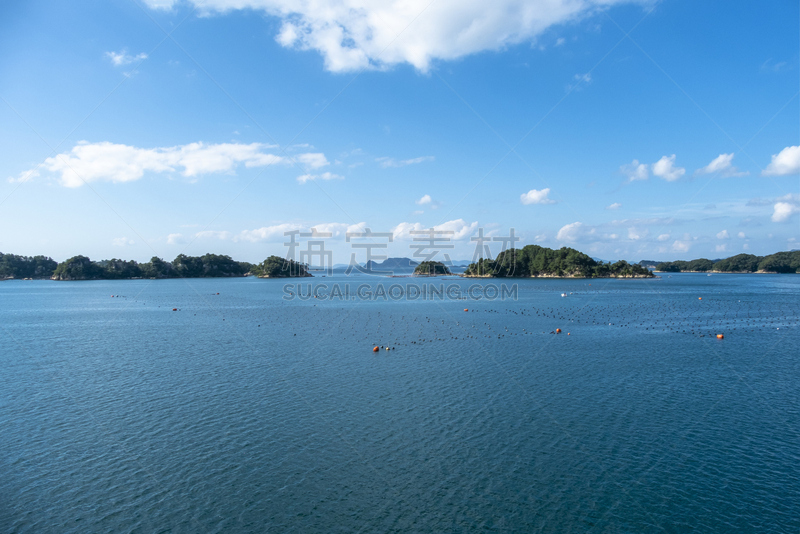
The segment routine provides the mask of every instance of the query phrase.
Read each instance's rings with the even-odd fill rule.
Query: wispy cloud
[[[125,237],[120,237],[118,238],[114,238],[112,241],[112,245],[118,247],[120,247],[131,246],[135,244],[135,241],[129,238]]]
[[[441,224],[432,228],[436,231],[443,232],[452,232],[452,234],[443,235],[439,237],[445,237],[451,240],[463,240],[473,235],[478,230],[478,222],[468,223],[462,219],[456,219]],[[417,223],[402,222],[392,229],[395,239],[404,239],[411,240],[416,236],[410,232],[430,230],[430,227]]]
[[[134,62],[143,60],[148,58],[147,53],[142,53],[135,55],[129,55],[125,49],[119,52],[110,51],[105,53],[105,56],[110,59],[114,66],[122,66],[130,64]]]
[[[300,183],[305,183],[309,181],[317,180],[321,180],[325,181],[330,180],[341,180],[345,178],[343,176],[329,172],[325,172],[320,174],[305,174],[297,177],[297,181]]]
[[[352,233],[363,232],[367,226],[365,222],[354,224],[340,223],[334,222],[332,223],[318,223],[313,225],[297,223],[283,223],[250,230],[245,230],[233,237],[233,241],[260,242],[283,241],[286,239],[285,232],[299,231],[304,232],[309,232],[314,235],[329,234],[331,238],[344,238],[347,232]]]
[[[695,171],[695,175],[700,175],[717,174],[723,177],[736,177],[745,176],[749,174],[748,172],[741,172],[731,163],[734,157],[734,153],[726,154],[722,153],[707,165]]]
[[[639,161],[635,159],[629,164],[623,165],[619,168],[621,173],[628,178],[628,182],[647,180],[649,176],[649,172],[648,165],[639,162]]]
[[[390,157],[383,157],[375,158],[382,168],[397,168],[435,160],[434,156],[423,156],[414,158],[402,160],[397,160]]]

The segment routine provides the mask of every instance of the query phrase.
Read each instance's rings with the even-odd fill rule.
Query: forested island
[[[0,280],[18,278],[16,279],[50,278],[57,266],[57,262],[49,257],[39,255],[37,256],[24,256],[0,253]]]
[[[687,261],[660,262],[656,267],[657,272],[704,272],[727,273],[800,273],[800,251],[791,251],[789,252],[780,252],[765,256],[759,256],[748,254],[740,254],[724,259],[714,261],[703,258]]]
[[[299,277],[309,277],[313,276],[308,272],[308,266],[290,259],[288,260],[278,256],[272,255],[261,263],[251,267],[250,273],[260,278],[276,278]]]
[[[92,261],[86,256],[75,256],[57,265],[51,276],[53,280],[70,280],[133,279],[148,278],[153,279],[219,277],[230,277],[245,276],[253,266],[246,262],[238,262],[225,255],[207,254],[197,257],[180,254],[171,263],[156,257],[145,263],[116,259],[97,261]]]
[[[519,249],[510,249],[500,253],[495,260],[482,259],[468,266],[463,276],[468,277],[568,277],[591,278],[647,278],[655,276],[647,268],[621,260],[614,263],[599,262],[577,250],[567,247],[556,250],[536,245],[527,245]]]
[[[416,266],[413,274],[416,276],[438,276],[451,274],[449,268],[441,262],[431,261],[423,261]]]
[[[47,256],[25,256],[0,253],[0,280],[16,279],[91,280],[194,278],[211,277],[240,277],[250,275],[267,278],[310,277],[308,265],[272,255],[259,264],[237,261],[226,255],[207,254],[197,257],[180,254],[171,263],[155,256],[147,263],[117,259],[94,261],[85,256],[76,256],[60,263]],[[469,265],[463,275],[467,277],[535,277],[634,278],[655,276],[646,266],[655,262],[642,262],[633,265],[623,260],[614,263],[598,261],[577,250],[567,247],[556,250],[536,245],[528,245],[518,249],[511,249],[500,253],[496,259],[483,259]],[[800,273],[800,250],[764,255],[739,254],[725,259],[711,260],[703,258],[687,261],[662,262],[655,265],[656,272],[672,273],[683,272],[727,273]],[[415,266],[414,274],[431,276],[452,274],[450,269],[442,262],[426,261]]]
[[[65,281],[82,280],[159,279],[221,277],[240,277],[250,275],[265,277],[286,277],[309,276],[306,265],[272,256],[257,266],[247,262],[236,261],[226,255],[207,254],[197,257],[180,254],[171,263],[155,256],[147,263],[117,259],[94,261],[85,256],[77,255],[59,264],[47,256],[35,256],[31,257],[0,253],[0,280],[15,279],[49,279]]]

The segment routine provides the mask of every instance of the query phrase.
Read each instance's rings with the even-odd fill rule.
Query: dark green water
[[[794,532],[800,529],[800,275],[676,275],[658,280],[518,280],[518,300],[283,300],[283,281],[254,279],[91,282],[8,281],[0,283],[0,532]],[[319,283],[375,284],[375,278],[304,279]],[[373,345],[394,347],[373,354]],[[472,281],[446,280],[466,288]],[[384,286],[409,279],[384,279]]]

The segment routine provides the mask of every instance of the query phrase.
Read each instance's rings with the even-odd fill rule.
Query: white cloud
[[[672,245],[672,252],[688,252],[690,247],[690,243],[685,240],[675,240]]]
[[[745,239],[746,237],[745,233],[744,232],[740,232],[739,231],[738,236],[741,239]]]
[[[276,164],[291,164],[291,159],[266,152],[276,146],[260,143],[243,144],[235,143],[207,144],[200,142],[170,147],[143,148],[107,142],[90,143],[81,140],[71,151],[47,158],[41,166],[52,173],[60,173],[60,184],[66,187],[78,187],[86,183],[101,181],[118,183],[138,180],[146,173],[179,173],[186,177],[193,177],[203,174],[234,171],[237,166],[242,163],[247,167],[258,167]],[[309,153],[295,156],[296,160],[313,168],[329,164],[322,153]]]
[[[468,223],[462,219],[455,219],[433,227],[435,231],[454,233],[447,235],[437,235],[436,238],[447,238],[451,240],[463,240],[475,233],[478,227],[477,221]],[[402,222],[392,229],[395,239],[400,239],[413,240],[414,237],[418,238],[425,237],[420,235],[412,235],[410,231],[426,231],[430,230],[430,226],[425,226],[420,223],[414,223]]]
[[[430,204],[432,201],[431,195],[425,194],[420,199],[416,201],[416,204],[421,205]]]
[[[316,169],[329,165],[329,163],[323,153],[304,153],[293,156],[294,160],[300,163],[301,166]]]
[[[333,223],[321,223],[313,225],[294,223],[284,223],[251,230],[244,230],[234,237],[234,241],[260,242],[269,241],[285,241],[289,239],[284,232],[298,231],[315,234],[330,233],[332,238],[343,238],[347,232],[363,232],[367,226],[365,222],[355,224],[337,223]]]
[[[631,164],[622,165],[620,168],[620,172],[627,177],[629,182],[641,180],[645,180],[649,177],[648,165],[639,162],[638,160],[634,159]]]
[[[730,236],[727,230],[723,230],[716,234],[717,239],[728,239],[731,237]]]
[[[565,38],[561,37],[557,39],[554,46],[559,47],[557,46],[562,46],[565,42]]]
[[[779,153],[773,156],[770,164],[762,171],[762,175],[769,176],[791,175],[800,173],[800,146],[790,146],[785,148]]]
[[[723,177],[734,177],[745,176],[749,174],[748,172],[741,172],[734,166],[732,164],[734,153],[728,154],[721,154],[704,167],[694,172],[698,175],[713,174],[718,174]]]
[[[125,49],[120,52],[115,52],[111,51],[105,53],[105,56],[109,58],[115,66],[121,66],[125,65],[130,64],[136,61],[140,61],[148,58],[148,55],[145,53],[141,53],[137,55],[129,55]]]
[[[305,174],[297,177],[297,181],[300,183],[305,183],[312,180],[331,180],[344,179],[344,177],[340,175],[328,172],[325,172],[317,175],[311,174]]]
[[[198,232],[195,234],[195,238],[202,239],[210,239],[227,240],[231,238],[231,233],[227,231],[216,231],[206,230],[204,231]]]
[[[675,181],[681,178],[686,172],[684,168],[674,166],[676,155],[664,156],[657,162],[653,164],[652,169],[653,175],[661,178],[667,181]]]
[[[716,245],[715,250],[717,252],[726,252],[727,250],[727,244],[719,244],[721,245]]]
[[[748,243],[744,243],[742,246],[743,250],[749,250],[750,247]]]
[[[773,208],[773,214],[771,218],[772,222],[785,222],[795,213],[800,212],[800,207],[796,204],[788,202],[776,202]]]
[[[414,210],[416,211],[412,212],[412,215],[420,215],[424,213],[424,210]]]
[[[170,245],[185,244],[186,240],[182,234],[178,233],[173,233],[168,235],[167,240],[167,244]]]
[[[662,242],[670,239],[670,234],[660,234],[657,238],[657,240]]]
[[[633,227],[628,229],[628,239],[636,241],[636,240],[640,240],[648,236],[648,231],[643,231],[639,229]]]
[[[367,0],[325,0],[307,1],[285,0],[189,0],[204,15],[227,12],[238,9],[251,9],[261,11],[282,21],[276,39],[283,47],[317,51],[323,56],[326,69],[336,72],[359,70],[363,68],[384,69],[405,62],[422,71],[427,71],[434,60],[450,60],[487,50],[500,50],[514,44],[533,41],[550,27],[577,20],[620,3],[643,3],[636,0],[498,0],[491,2],[468,0],[409,0],[399,1]],[[179,0],[145,0],[151,8],[170,8]]]
[[[594,229],[587,230],[581,222],[575,222],[563,226],[558,232],[556,236],[556,240],[563,241],[574,242],[586,235],[587,231],[590,233],[594,233]]]
[[[23,171],[16,177],[10,177],[6,180],[10,183],[23,183],[32,178],[40,176],[39,170],[35,168],[27,171]]]
[[[607,210],[617,210],[621,208],[623,204],[619,203],[614,203],[604,208]]]
[[[538,204],[554,204],[556,201],[549,198],[548,197],[550,191],[549,187],[541,190],[532,189],[526,193],[520,195],[521,203],[525,205]]]
[[[420,157],[402,160],[398,160],[388,157],[381,157],[375,159],[383,168],[397,168],[420,163],[431,161],[435,159],[433,156],[423,156]]]
[[[584,74],[575,74],[573,77],[573,83],[567,84],[566,89],[567,91],[580,90],[584,86],[588,85],[592,82],[592,78],[591,73],[586,73]]]
[[[120,247],[131,246],[135,244],[135,241],[126,237],[121,237],[119,238],[114,238],[112,241],[112,245]]]

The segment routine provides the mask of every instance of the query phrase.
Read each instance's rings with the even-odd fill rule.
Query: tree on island
[[[104,269],[96,263],[91,261],[88,257],[80,255],[68,259],[64,262],[59,264],[52,275],[52,279],[59,280],[92,280],[104,278]]]
[[[261,278],[312,277],[308,272],[308,267],[306,264],[297,262],[293,260],[287,260],[279,256],[271,255],[260,264],[253,266],[251,272]]]
[[[449,275],[451,273],[447,266],[440,262],[432,261],[423,261],[415,267],[413,275],[430,276]]]
[[[39,255],[32,257],[0,253],[0,279],[13,278],[21,279],[24,278],[50,278],[58,264],[51,258]]]

